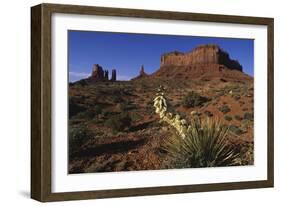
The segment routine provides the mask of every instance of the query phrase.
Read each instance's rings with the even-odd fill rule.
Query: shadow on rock
[[[120,141],[106,144],[98,145],[90,147],[87,148],[74,154],[73,157],[74,158],[82,158],[99,156],[105,154],[109,154],[124,153],[132,149],[134,149],[142,145],[147,141],[146,138],[141,139],[137,140]]]

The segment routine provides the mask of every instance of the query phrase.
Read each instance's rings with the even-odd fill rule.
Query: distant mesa
[[[237,80],[241,81],[251,79],[251,77],[243,73],[243,69],[240,63],[236,60],[232,60],[227,52],[221,49],[218,45],[210,44],[205,44],[197,47],[186,53],[175,51],[163,54],[160,59],[160,67],[157,71],[150,75],[146,74],[142,65],[140,70],[140,74],[131,80],[138,80],[144,78],[155,78],[178,79],[201,79],[210,80],[214,78],[219,78],[233,80]]]
[[[243,72],[243,69],[240,63],[236,60],[231,59],[228,53],[220,48],[218,45],[210,44],[202,45],[195,48],[189,52],[184,53],[176,51],[163,54],[160,60],[160,68],[154,73],[150,75],[150,77],[157,78],[180,79],[200,79],[209,80],[218,78],[226,80],[242,81],[251,79],[253,78]]]
[[[98,64],[94,64],[93,67],[91,75],[88,79],[95,82],[98,81],[109,81],[109,71],[107,70],[103,70],[103,68]],[[116,81],[117,77],[116,79],[116,70],[114,69],[113,68],[111,77],[110,81]]]
[[[150,76],[144,71],[144,65],[142,65],[140,69],[139,75],[131,80],[135,80],[140,79],[142,78]]]
[[[225,51],[221,49],[218,45],[208,44],[210,45],[202,45],[195,48],[190,52],[184,53],[183,53],[176,51],[164,54],[161,57],[161,67],[164,66],[171,66],[169,65],[178,66],[189,66],[201,64],[214,64],[223,65],[229,69],[234,70],[243,71],[243,69],[239,62],[235,60],[230,59],[229,54]]]

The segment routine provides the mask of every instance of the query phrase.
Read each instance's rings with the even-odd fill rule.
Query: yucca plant
[[[164,147],[170,157],[171,160],[168,165],[169,168],[188,168],[207,167],[226,166],[235,165],[238,154],[235,154],[234,150],[227,142],[228,127],[221,124],[220,121],[207,118],[203,120],[197,118],[191,121],[190,129],[188,130],[185,139],[181,138],[177,135],[166,140],[166,143]]]
[[[199,167],[209,167],[224,166],[237,165],[237,161],[238,153],[235,153],[234,148],[229,145],[227,140],[227,136],[229,128],[227,126],[223,126],[220,121],[208,118],[202,120],[197,117],[193,118],[188,125],[186,120],[181,118],[178,114],[175,115],[170,112],[168,112],[167,101],[164,94],[164,89],[161,85],[154,99],[155,112],[160,115],[159,116],[162,122],[164,122],[175,129],[175,135],[166,140],[166,143],[164,147],[171,159],[167,166],[170,168],[186,168],[190,167],[194,168]]]

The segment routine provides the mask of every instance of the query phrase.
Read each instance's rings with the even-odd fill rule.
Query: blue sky
[[[223,50],[227,51],[232,59],[237,59],[243,67],[244,72],[252,76],[254,72],[254,40],[246,39],[222,38],[207,37],[185,36],[165,35],[143,34],[114,33],[108,32],[79,31],[68,31],[68,49],[69,81],[72,82],[86,77],[90,75],[93,64],[99,64],[105,69],[109,70],[111,76],[111,69],[117,69],[117,80],[128,80],[138,75],[141,65],[144,65],[145,71],[150,74],[159,69],[160,63],[160,56],[164,53],[177,50],[177,51],[186,52],[201,44],[218,44]]]

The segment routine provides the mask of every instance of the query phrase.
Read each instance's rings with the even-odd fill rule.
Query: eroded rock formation
[[[105,70],[104,75],[105,80],[109,80],[108,70]]]
[[[114,69],[112,70],[111,81],[116,81],[116,70]]]
[[[161,57],[161,67],[166,66],[192,66],[197,65],[212,64],[216,64],[223,65],[229,69],[235,70],[242,71],[242,67],[237,60],[234,60],[230,59],[229,54],[221,49],[219,46],[215,45],[203,45],[198,47],[197,47],[190,52],[184,53],[176,51],[164,54]]]
[[[93,67],[91,76],[92,80],[96,80],[94,81],[100,80],[104,80],[104,71],[100,65],[98,64],[94,64]]]
[[[131,80],[134,80],[142,78],[150,76],[144,71],[144,66],[142,65],[140,69],[139,75],[136,77]]]
[[[103,68],[98,64],[94,64],[93,67],[91,75],[89,78],[90,80],[95,81],[108,81],[109,79],[109,71],[107,70],[103,70]],[[116,71],[114,68],[112,71],[111,81],[116,81],[117,77],[116,79]]]
[[[159,78],[178,79],[200,79],[205,80],[220,79],[234,81],[247,81],[253,78],[243,72],[243,69],[240,63],[236,60],[232,60],[227,52],[222,50],[219,46],[215,45],[203,45],[193,49],[192,51],[185,53],[180,52],[176,51],[164,54],[161,57],[160,64],[160,68],[154,73],[148,76],[153,78],[155,77]]]

